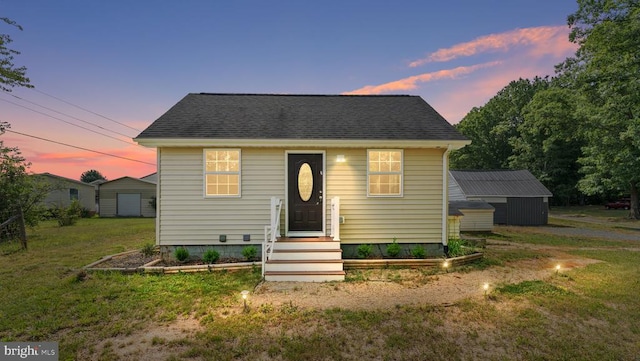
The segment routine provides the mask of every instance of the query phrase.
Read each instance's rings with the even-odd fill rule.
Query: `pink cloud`
[[[452,69],[447,69],[434,72],[417,75],[379,85],[368,85],[352,91],[341,93],[344,95],[369,95],[387,93],[397,91],[402,91],[413,90],[417,88],[419,83],[424,83],[441,79],[455,79],[463,75],[467,75],[480,69],[496,66],[502,62],[496,61],[487,63],[474,65],[470,66],[463,66]]]
[[[514,47],[530,47],[530,53],[540,56],[547,54],[556,55],[560,53],[565,53],[569,50],[575,51],[576,45],[568,41],[569,28],[565,26],[543,26],[532,28],[518,29],[502,33],[483,36],[469,42],[457,44],[451,47],[440,49],[430,54],[426,57],[409,63],[409,67],[416,67],[433,62],[444,62],[462,57],[466,57],[488,52],[506,52]]]

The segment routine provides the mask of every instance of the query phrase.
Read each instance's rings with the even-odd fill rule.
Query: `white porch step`
[[[281,272],[279,271],[303,272],[307,271],[314,272],[337,271],[343,271],[343,260],[270,260],[266,262],[266,267],[265,271],[272,271]]]
[[[276,241],[275,244],[274,251],[285,250],[297,250],[295,251],[312,250],[325,249],[340,250],[340,241],[296,241],[289,239],[285,241]]]
[[[289,271],[285,272],[271,271],[267,271],[265,274],[265,280],[268,281],[283,282],[287,281],[300,282],[321,282],[344,281],[345,277],[345,271],[335,271],[315,272],[311,271],[301,272],[293,272]]]
[[[265,263],[265,281],[288,281],[311,282],[343,281],[345,277],[340,243],[327,237],[321,238],[291,238],[279,239],[274,245],[272,257]]]
[[[271,260],[341,260],[342,251],[338,248],[339,249],[307,249],[303,250],[285,249],[274,249]]]

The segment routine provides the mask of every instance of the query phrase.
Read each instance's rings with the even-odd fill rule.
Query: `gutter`
[[[444,250],[445,256],[449,255],[448,254],[448,171],[449,165],[448,158],[449,154],[452,149],[452,145],[448,144],[447,148],[444,152],[442,158],[442,180],[443,184],[442,193],[442,238],[441,238]]]

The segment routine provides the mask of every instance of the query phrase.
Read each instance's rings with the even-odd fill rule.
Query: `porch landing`
[[[339,241],[335,241],[329,237],[308,237],[300,238],[280,237],[274,244],[272,257],[265,264],[265,281],[292,281],[311,282],[344,281],[345,275],[343,268],[342,252]]]

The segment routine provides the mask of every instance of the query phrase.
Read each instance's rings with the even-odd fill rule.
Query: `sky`
[[[10,131],[0,136],[5,146],[18,147],[31,166],[32,173],[47,172],[78,180],[84,171],[95,169],[111,180],[125,176],[140,177],[156,172],[156,150],[137,145],[132,139],[188,93],[351,94],[418,94],[452,124],[458,123],[472,108],[482,106],[512,80],[554,75],[554,66],[575,53],[576,46],[568,41],[567,17],[578,8],[575,0],[508,0],[390,1],[366,0],[287,1],[119,0],[0,0],[0,16],[15,20],[24,30],[0,23],[0,33],[9,34],[14,41],[8,47],[22,52],[12,60],[18,66],[25,66],[33,88],[13,88],[12,93],[0,92],[0,121],[11,123]]]

